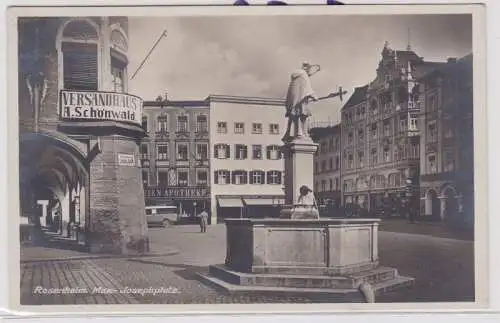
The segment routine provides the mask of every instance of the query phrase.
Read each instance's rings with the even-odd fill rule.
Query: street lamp
[[[405,173],[406,177],[405,182],[405,193],[407,202],[406,205],[408,216],[410,223],[414,223],[414,212],[413,207],[414,207],[413,203],[414,197],[414,187],[412,178],[410,176],[410,170],[406,169]]]

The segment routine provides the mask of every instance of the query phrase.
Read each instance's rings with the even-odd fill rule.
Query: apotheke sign
[[[198,187],[172,187],[168,188],[145,188],[145,197],[150,198],[161,198],[184,199],[192,199],[205,198],[209,196],[210,192],[208,188]]]
[[[79,91],[61,90],[59,103],[60,105],[60,118],[64,120],[103,120],[125,122],[141,125],[142,121],[142,117],[143,99],[129,94],[109,92],[91,91]]]

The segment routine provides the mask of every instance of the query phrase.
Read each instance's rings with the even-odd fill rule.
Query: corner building
[[[423,104],[420,94],[419,79],[436,68],[447,63],[425,61],[410,48],[406,50],[392,50],[386,42],[381,54],[381,58],[373,81],[363,86],[357,87],[341,111],[342,125],[342,191],[344,204],[360,205],[361,209],[377,213],[380,209],[390,210],[394,214],[402,214],[400,199],[405,196],[405,181],[410,179],[415,187],[419,186],[420,163],[420,139],[419,122]]]
[[[209,141],[210,121],[210,105],[208,100],[192,101],[178,101],[158,100],[144,102],[144,109],[142,125],[148,135],[141,141],[140,155],[142,174],[142,180],[145,191],[146,205],[165,205],[176,206],[178,214],[185,213],[192,216],[199,214],[203,208],[210,212],[210,148]]]
[[[282,139],[286,125],[284,100],[247,97],[213,95],[208,98],[210,105],[211,185],[211,223],[221,222],[225,218],[278,216],[280,207],[284,202],[284,160],[281,153]]]
[[[30,225],[41,232],[43,227],[83,245],[91,252],[134,253],[149,250],[146,221],[144,215],[144,195],[139,164],[139,143],[144,133],[141,127],[142,99],[127,93],[127,81],[128,21],[126,17],[81,17],[67,18],[55,17],[51,18],[19,18],[18,23],[19,47],[19,70],[18,79],[19,99],[20,179],[21,222]]]

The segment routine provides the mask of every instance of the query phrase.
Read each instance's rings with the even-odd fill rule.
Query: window
[[[410,131],[418,131],[418,121],[417,117],[411,117],[409,121],[410,121],[409,128]]]
[[[324,159],[321,163],[321,170],[322,172],[326,171],[326,162]]]
[[[214,182],[215,184],[224,185],[230,184],[230,175],[228,170],[218,170],[214,172]]]
[[[331,170],[335,169],[333,167],[333,158],[330,158],[329,161],[329,169]]]
[[[333,179],[329,179],[329,191],[333,191]]]
[[[324,192],[326,191],[326,180],[321,180],[321,191]]]
[[[203,133],[209,132],[208,131],[208,125],[207,116],[205,115],[199,115],[197,116],[196,125],[196,132]]]
[[[140,147],[140,158],[143,159],[149,159],[148,148],[147,144],[142,144]]]
[[[214,147],[214,157],[218,159],[225,159],[230,158],[230,146],[226,144],[216,144]]]
[[[168,160],[169,154],[168,149],[168,145],[166,144],[161,144],[157,146],[157,159],[160,160]]]
[[[177,131],[182,133],[190,131],[188,129],[188,116],[184,115],[182,115],[177,117]]]
[[[314,188],[315,192],[318,192],[319,188],[319,183],[316,181],[314,185]]]
[[[334,181],[335,183],[335,190],[339,190],[340,189],[339,185],[340,185],[338,177],[337,179],[336,177]]]
[[[178,186],[188,186],[188,170],[179,170],[178,173]]]
[[[376,115],[378,112],[378,103],[376,101],[372,101],[371,106],[371,113],[372,115]]]
[[[142,171],[142,178],[143,186],[147,187],[149,184],[149,179],[148,172],[146,171]]]
[[[429,156],[428,157],[428,167],[429,173],[431,173],[432,174],[437,172],[436,159],[435,155],[431,155]]]
[[[208,158],[208,144],[203,143],[201,143],[196,144],[196,159],[199,160],[207,160]]]
[[[262,134],[262,124],[260,123],[253,123],[252,126],[252,133],[255,134]]]
[[[444,137],[447,138],[453,138],[454,136],[453,126],[450,120],[446,120],[444,123]]]
[[[360,151],[358,153],[358,162],[359,168],[363,168],[364,166],[364,152]]]
[[[280,185],[282,182],[282,175],[280,171],[276,171],[275,170],[271,171],[268,171],[267,174],[267,183],[273,185]]]
[[[374,122],[371,126],[371,135],[372,139],[376,139],[377,137],[377,124],[375,123]]]
[[[352,132],[349,132],[348,135],[347,139],[347,143],[348,145],[352,144],[353,140],[353,136],[354,137]]]
[[[400,156],[399,151],[401,150],[399,146],[395,146],[397,147],[394,147],[393,154],[394,157],[393,158],[394,161],[398,161],[400,160]]]
[[[353,154],[349,154],[348,157],[348,167],[349,169],[353,168]]]
[[[265,184],[265,172],[263,171],[251,171],[250,174],[250,184]]]
[[[273,124],[270,124],[269,128],[270,130],[270,134],[279,134],[279,124],[271,123]]]
[[[436,124],[434,123],[428,125],[428,142],[433,143],[437,141],[437,139]]]
[[[400,126],[400,131],[403,132],[408,130],[408,120],[406,116],[400,116],[399,124]]]
[[[124,78],[126,63],[122,62],[117,59],[114,59],[112,56],[111,61],[111,72],[113,91],[121,93],[125,92],[125,82]]]
[[[335,158],[335,170],[341,169],[340,168],[340,158],[341,157],[337,156]]]
[[[390,124],[389,120],[384,120],[384,136],[388,137],[389,135],[390,137]]]
[[[148,130],[148,120],[147,116],[144,116],[142,117],[141,126],[146,133]]]
[[[165,133],[168,132],[168,117],[166,116],[159,116],[157,119],[157,131],[161,133]]]
[[[208,175],[207,171],[203,170],[198,170],[197,173],[197,185],[202,186],[206,186],[208,183]]]
[[[223,134],[227,133],[227,122],[217,122],[217,133],[225,133]]]
[[[183,161],[187,161],[188,159],[188,143],[177,143],[177,160]]]
[[[158,186],[161,187],[166,187],[168,184],[168,172],[166,171],[160,171],[162,170],[158,171]]]
[[[252,159],[257,160],[263,159],[262,158],[262,145],[252,145]]]
[[[235,147],[235,159],[240,160],[248,159],[247,158],[247,147],[246,145],[236,144]]]
[[[358,142],[363,142],[364,140],[364,131],[361,127],[359,130],[358,128]]]
[[[334,150],[334,142],[332,137],[329,141],[329,152],[333,152]]]
[[[271,145],[267,147],[267,159],[273,160],[277,160],[281,158],[281,156],[280,147],[276,145]]]
[[[410,147],[410,157],[413,158],[419,158],[419,143],[412,143]]]
[[[320,144],[320,149],[322,154],[327,152],[327,143],[323,141]]]
[[[455,170],[455,155],[453,151],[445,151],[444,156],[444,171],[447,172],[451,172]]]
[[[247,172],[243,170],[236,170],[232,172],[232,184],[239,185],[247,184],[247,178],[248,180]]]
[[[99,87],[98,84],[98,34],[95,28],[87,22],[78,20],[69,23],[65,28],[62,36],[61,49],[63,65],[63,88],[69,90],[82,90],[97,91]]]
[[[234,125],[234,133],[237,134],[244,134],[244,123],[238,122],[237,121]]]
[[[435,112],[437,109],[437,99],[435,95],[432,95],[428,97],[428,111],[431,112]]]
[[[386,146],[387,147],[384,147],[383,155],[384,161],[385,162],[389,162],[390,160],[390,148]]]
[[[377,149],[372,149],[371,152],[371,164],[374,165],[378,163],[378,158]]]

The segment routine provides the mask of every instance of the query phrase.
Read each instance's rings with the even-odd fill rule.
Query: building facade
[[[146,205],[176,205],[179,214],[185,213],[192,216],[199,214],[202,209],[210,210],[210,147],[209,143],[210,123],[210,108],[208,100],[196,101],[170,101],[161,99],[154,101],[145,101],[142,123],[147,135],[140,144],[140,156],[142,171],[142,179],[145,190]]]
[[[312,140],[320,145],[315,155],[314,168],[314,190],[318,204],[326,207],[325,211],[329,214],[335,211],[340,207],[342,198],[341,193],[341,124],[332,125],[312,124],[310,129],[310,133]]]
[[[420,83],[420,93],[424,103],[421,115],[421,131],[420,180],[421,214],[428,218],[466,223],[473,223],[474,206],[474,165],[473,116],[473,89],[472,54],[457,60],[452,58],[447,63],[421,78]]]
[[[279,215],[279,205],[284,203],[283,181],[284,175],[284,162],[281,151],[283,132],[286,126],[284,100],[226,96],[210,96],[208,99],[210,103],[211,189],[211,210],[212,224],[229,217],[259,217]]]
[[[18,22],[19,56],[18,92],[19,97],[20,181],[21,220],[28,226],[44,227],[86,245],[90,251],[126,253],[147,250],[149,246],[146,221],[142,215],[144,211],[144,192],[140,180],[140,169],[138,164],[139,148],[138,144],[144,133],[141,127],[142,99],[127,93],[127,81],[128,21],[126,17],[83,17],[65,18],[20,18]]]

